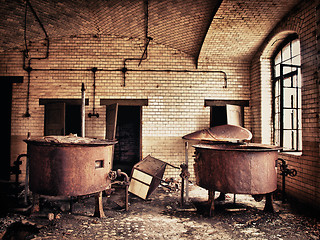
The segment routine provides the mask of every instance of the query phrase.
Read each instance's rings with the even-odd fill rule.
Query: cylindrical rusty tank
[[[257,195],[269,193],[275,191],[277,187],[276,164],[278,157],[278,151],[282,148],[275,146],[259,144],[247,143],[252,137],[251,132],[243,127],[227,124],[197,131],[184,136],[183,139],[200,141],[200,144],[192,146],[196,149],[195,156],[195,162],[194,166],[196,179],[198,185],[210,191],[219,191],[225,193],[239,193]]]
[[[44,195],[55,196],[77,196],[90,194],[105,190],[110,183],[107,180],[107,176],[112,167],[113,145],[118,142],[114,141],[68,136],[47,136],[43,137],[25,140],[27,144],[27,154],[30,160],[29,179],[30,190],[35,193]]]
[[[278,151],[280,148],[273,146],[257,144],[226,144],[219,143],[221,144],[205,144],[193,145],[196,150],[194,167],[197,185],[212,191],[219,191],[225,193],[252,194],[253,195],[270,193],[276,190],[277,186],[276,165],[276,161],[278,158]]]

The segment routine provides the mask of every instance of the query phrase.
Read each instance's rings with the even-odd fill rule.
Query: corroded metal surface
[[[196,152],[194,166],[197,184],[198,185],[208,190],[214,191],[218,191],[226,193],[259,194],[265,194],[275,191],[277,187],[276,164],[279,148],[273,146],[269,146],[256,144],[239,145],[225,144],[218,144],[212,145],[206,144],[194,145]]]
[[[72,135],[64,136],[48,136],[38,137],[30,139],[24,140],[27,143],[31,143],[35,145],[41,145],[43,146],[48,145],[65,146],[76,145],[81,146],[79,145],[88,146],[102,146],[113,145],[117,143],[117,141],[113,140],[100,139],[94,138],[78,137],[74,135],[70,134]]]
[[[105,190],[111,182],[107,180],[107,175],[111,169],[113,149],[111,146],[117,142],[107,142],[95,144],[81,141],[82,137],[71,143],[62,142],[57,140],[59,138],[53,137],[54,141],[26,140],[28,147],[28,154],[30,161],[30,190],[35,193],[54,196],[76,196],[89,194]]]
[[[229,124],[225,125],[217,126],[210,128],[204,129],[184,136],[183,139],[190,140],[206,141],[221,142],[229,142],[242,141],[249,140],[253,137],[250,131],[242,127],[233,125],[227,125]]]

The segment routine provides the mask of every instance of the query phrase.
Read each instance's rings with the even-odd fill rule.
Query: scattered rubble
[[[10,233],[12,228],[22,230],[27,226],[33,229],[28,236],[29,239],[144,239],[274,239],[319,239],[320,223],[318,219],[297,214],[291,210],[288,205],[282,205],[280,201],[275,201],[275,213],[263,213],[264,200],[256,203],[250,195],[237,195],[236,205],[233,205],[233,194],[227,195],[226,202],[217,202],[215,214],[212,218],[208,216],[207,191],[195,186],[190,186],[190,198],[197,211],[179,211],[179,203],[180,191],[171,191],[166,188],[160,187],[151,195],[151,199],[146,201],[130,194],[130,202],[129,211],[127,212],[117,204],[124,195],[118,188],[112,196],[103,198],[104,209],[106,218],[93,217],[94,207],[94,197],[80,198],[73,206],[73,214],[68,211],[63,211],[58,207],[59,203],[51,204],[46,203],[41,212],[26,216],[11,213],[0,219],[0,233],[4,240]],[[226,211],[232,207],[244,209],[240,211]]]

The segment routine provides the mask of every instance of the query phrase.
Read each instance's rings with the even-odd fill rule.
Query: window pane
[[[296,69],[291,68],[293,67],[283,66],[283,74],[286,74],[291,72],[295,70]],[[287,61],[283,63],[285,64],[290,64],[291,66],[291,60],[287,60]]]
[[[298,69],[298,80],[297,78],[298,87],[301,88],[301,69]]]
[[[283,133],[284,136],[283,141],[283,149],[286,150],[291,150],[293,149],[292,146],[293,145],[292,140],[292,131],[290,130],[284,130]]]
[[[288,43],[282,50],[282,61],[286,61],[287,60],[291,57],[290,50],[290,43]]]
[[[298,149],[296,150],[302,150],[302,130],[299,130],[298,133]]]
[[[302,111],[300,110],[298,110],[298,129],[300,129],[301,131],[302,127],[302,122],[301,124],[302,118]]]
[[[292,64],[295,65],[300,65],[301,63],[300,59],[300,55],[298,55],[292,58]]]
[[[276,56],[274,62],[275,60],[275,65],[279,64],[281,61],[281,52],[279,52]]]
[[[278,146],[280,146],[280,130],[278,129],[275,130],[274,140],[274,144]]]
[[[297,75],[293,75],[295,76],[292,76],[292,87],[297,87],[298,86],[297,79],[298,81],[298,76]]]
[[[293,116],[293,111],[290,109],[284,109],[284,114],[283,118],[284,124],[284,129],[292,129],[292,124],[293,118],[292,120]]]
[[[301,103],[302,103],[301,89],[298,89],[298,94],[297,99],[298,97],[297,102],[298,106],[297,106],[300,110],[302,105]]]
[[[296,108],[297,106],[296,89],[294,88],[284,88],[284,92],[283,90],[284,96],[284,107],[287,108]]]
[[[300,42],[297,38],[296,40],[293,40],[292,43],[292,54],[293,56],[300,55]]]
[[[275,77],[279,77],[280,75],[280,65],[276,65],[275,68]]]
[[[275,84],[275,95],[277,98],[280,94],[280,81],[277,81]]]
[[[283,86],[286,87],[291,87],[291,78],[290,77],[288,78],[284,78],[283,81]]]

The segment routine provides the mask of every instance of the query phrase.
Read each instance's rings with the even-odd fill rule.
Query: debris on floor
[[[94,197],[86,197],[80,198],[73,205],[73,210],[71,214],[68,207],[58,207],[59,202],[47,203],[42,207],[42,212],[26,216],[15,213],[9,213],[4,217],[0,217],[0,235],[5,239],[19,239],[15,236],[20,233],[30,239],[150,239],[282,239],[319,239],[320,223],[319,219],[298,214],[291,210],[289,205],[282,205],[281,201],[274,201],[276,213],[267,213],[263,212],[264,200],[257,202],[249,195],[237,195],[236,205],[233,207],[233,194],[227,195],[225,202],[217,202],[214,217],[208,217],[207,191],[199,187],[191,185],[190,190],[190,199],[195,207],[196,211],[179,211],[180,192],[168,190],[159,186],[147,201],[130,194],[130,207],[126,213],[119,203],[124,195],[119,188],[109,197],[103,197],[104,210],[106,218],[93,217],[95,204]],[[16,234],[12,235],[12,228]],[[59,204],[66,205],[65,201]]]

